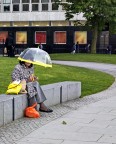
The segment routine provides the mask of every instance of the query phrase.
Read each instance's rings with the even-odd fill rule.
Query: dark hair
[[[26,63],[25,62],[20,60],[19,62],[21,66],[22,65]],[[33,65],[32,63],[29,67],[29,68],[33,67]]]

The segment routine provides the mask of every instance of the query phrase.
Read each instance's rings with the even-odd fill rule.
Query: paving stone
[[[112,144],[110,143],[104,143],[92,142],[87,142],[75,141],[69,141],[65,140],[62,144]]]
[[[109,143],[115,144],[116,142],[116,136],[108,135],[110,136],[104,136],[99,139],[98,142],[102,143],[106,143],[104,142]]]
[[[31,144],[60,144],[64,141],[62,140],[48,139],[34,138],[29,138],[25,140],[22,139],[19,143],[18,141],[18,144],[28,144],[26,143]]]

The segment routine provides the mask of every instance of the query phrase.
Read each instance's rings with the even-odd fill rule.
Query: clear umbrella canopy
[[[22,61],[29,62],[33,64],[34,64],[46,67],[52,67],[52,62],[50,57],[49,54],[45,51],[38,48],[29,48],[25,49],[19,56],[18,59]]]

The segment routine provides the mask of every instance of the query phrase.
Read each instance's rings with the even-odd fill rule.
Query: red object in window
[[[46,43],[46,32],[36,32],[35,37],[35,43]]]
[[[66,32],[55,32],[54,37],[54,43],[57,44],[66,44]]]
[[[8,32],[3,31],[1,32],[0,33],[0,44],[6,43],[5,42],[8,35]]]

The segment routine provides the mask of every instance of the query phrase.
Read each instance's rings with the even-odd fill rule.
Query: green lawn
[[[74,55],[69,53],[63,53],[61,54],[52,54],[50,55],[52,59],[57,60],[64,60],[75,61],[88,62],[92,62],[105,63],[116,64],[116,55],[115,54],[109,55],[111,54],[81,54],[83,53],[75,54]]]
[[[82,97],[88,95],[101,91],[108,88],[114,81],[115,80],[113,76],[98,71],[86,69],[87,68],[74,67],[68,66],[64,66],[53,64],[53,67],[51,68],[46,68],[39,66],[35,66],[35,75],[39,77],[39,81],[41,85],[58,82],[65,81],[81,81],[82,83]],[[11,79],[11,74],[14,67],[18,62],[17,58],[0,57],[0,92],[1,94],[6,92],[8,84],[10,83]],[[62,54],[58,56],[61,57],[65,58],[64,57],[64,54]],[[52,59],[57,55],[55,54],[54,56],[52,53]],[[73,59],[74,56],[71,55],[70,59]],[[68,54],[66,54],[66,57],[68,57]],[[80,59],[82,57],[81,55]],[[77,56],[79,56],[78,54]],[[85,57],[84,55],[83,57]]]

